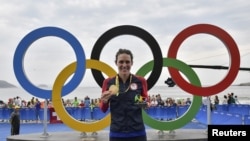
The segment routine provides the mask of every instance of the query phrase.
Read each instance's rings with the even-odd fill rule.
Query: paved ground
[[[45,136],[42,135],[37,133],[35,134],[26,134],[15,136],[11,136],[7,138],[7,141],[71,141],[69,140],[78,141],[105,141],[109,140],[109,131],[107,130],[102,130],[95,134],[87,133],[89,134],[84,135],[80,133],[75,131],[65,132],[54,132]],[[199,129],[181,129],[175,130],[175,132],[174,133],[170,132],[166,132],[160,133],[158,131],[151,129],[147,129],[147,141],[164,141],[168,140],[175,141],[207,141],[207,135],[203,130]]]
[[[21,126],[20,135],[28,136],[26,135],[31,134],[32,134],[36,136],[41,136],[45,133],[47,133],[50,135],[54,135],[54,137],[57,133],[60,137],[60,135],[62,132],[67,132],[67,134],[77,134],[79,137],[80,135],[81,134],[73,130],[65,125],[60,123],[54,124],[48,124],[47,126],[47,130],[44,130],[44,125],[41,123],[22,123]],[[206,135],[202,133],[205,133],[207,126],[203,124],[196,122],[191,122],[182,128],[177,130],[175,136],[168,136],[169,132],[164,132],[162,135],[158,133],[158,131],[154,129],[147,127],[147,131],[149,134],[153,134],[158,136],[158,140],[160,136],[163,140],[167,139],[172,140],[178,138],[183,138],[191,137],[192,133],[200,133],[194,136],[201,135],[201,137],[207,136]],[[11,136],[10,135],[10,127],[9,123],[0,123],[0,141],[6,141],[7,137]],[[107,127],[103,132],[98,134],[103,134],[104,131],[106,135],[108,132],[109,127]],[[150,139],[151,137],[153,141],[153,139],[151,135],[147,138]],[[182,133],[186,133],[187,134],[186,136]],[[82,137],[80,140],[84,140]],[[190,130],[193,129],[195,130]]]

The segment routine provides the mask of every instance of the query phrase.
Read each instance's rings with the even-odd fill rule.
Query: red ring
[[[192,35],[200,33],[205,33],[210,34],[216,37],[222,41],[224,43],[228,50],[230,54],[231,65],[230,65],[228,73],[224,79],[215,85],[207,87],[201,87],[193,85],[187,82],[180,74],[178,70],[170,67],[168,67],[169,72],[171,76],[178,86],[181,88],[185,91],[194,95],[201,96],[210,96],[218,93],[226,89],[235,79],[238,73],[240,65],[240,56],[238,48],[234,40],[233,39],[227,32],[220,28],[213,25],[205,24],[198,24],[189,27],[180,32],[171,43],[168,53],[168,58],[176,58],[177,54],[177,52],[182,42],[187,38]]]

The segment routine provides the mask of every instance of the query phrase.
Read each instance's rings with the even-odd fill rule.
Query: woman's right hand
[[[101,96],[101,101],[104,103],[108,103],[108,101],[112,95],[113,95],[111,91],[104,91]]]

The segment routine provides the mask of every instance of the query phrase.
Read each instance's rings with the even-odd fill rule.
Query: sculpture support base
[[[38,133],[34,134],[25,134],[7,137],[6,141],[57,141],[67,141],[71,140],[78,141],[108,141],[109,139],[109,131],[107,130],[102,130],[104,131],[100,131],[91,133],[82,133],[74,131],[68,132],[53,132],[49,133],[49,136],[41,136],[43,135]],[[165,140],[180,141],[207,141],[207,134],[205,130],[203,129],[179,129],[171,132],[167,131],[159,131],[152,129],[147,129],[147,137],[148,141],[161,141]]]

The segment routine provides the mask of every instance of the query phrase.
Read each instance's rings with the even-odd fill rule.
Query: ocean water
[[[148,91],[149,95],[153,95],[160,94],[163,99],[164,100],[169,97],[176,99],[184,99],[188,97],[192,99],[193,95],[186,92],[177,86],[173,87],[169,87],[166,85],[162,86],[155,86],[151,89]],[[228,94],[229,93],[233,92],[234,94],[238,96],[238,100],[239,100],[241,104],[250,104],[250,86],[231,86],[229,87],[223,91],[217,94],[219,97],[221,103],[223,100],[223,96]],[[84,97],[88,96],[91,98],[99,98],[101,94],[101,88],[99,87],[77,87],[77,88],[67,95],[61,98],[68,99],[72,99],[76,96],[79,100],[84,99]],[[7,102],[9,98],[12,98],[18,96],[27,101],[31,99],[33,97],[37,97],[37,96],[34,95],[29,93],[24,89],[21,87],[17,88],[0,88],[0,100]],[[213,100],[214,95],[210,96]],[[45,89],[50,89],[48,88],[42,88]],[[39,98],[39,99],[43,100],[43,99],[38,97]]]

